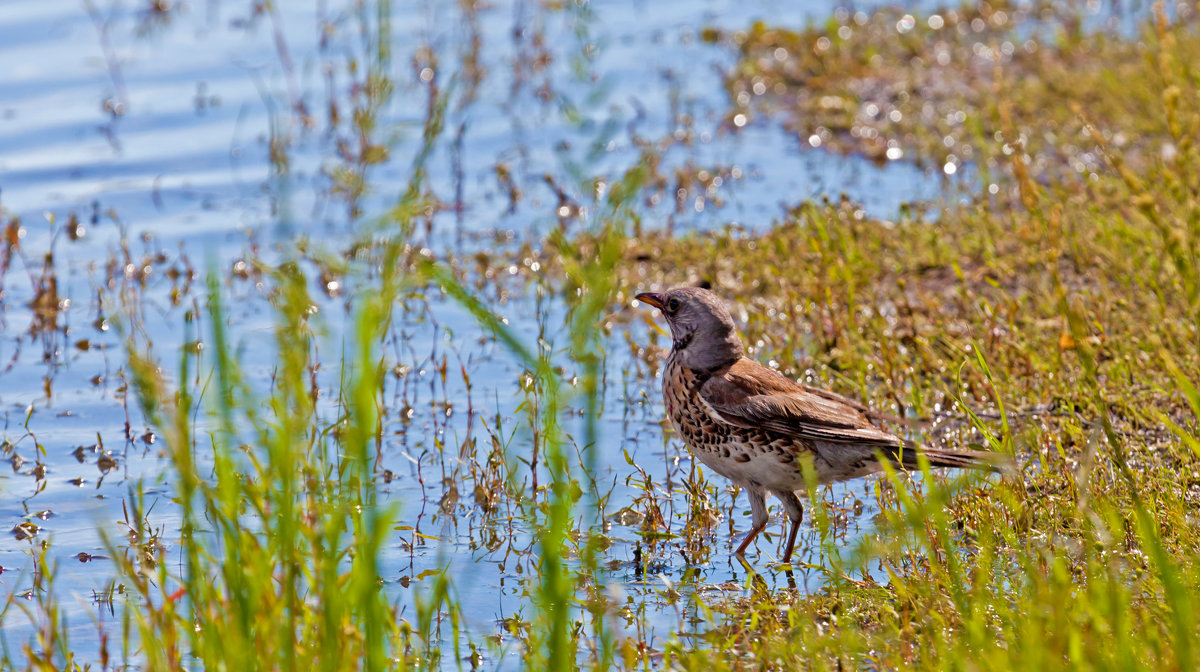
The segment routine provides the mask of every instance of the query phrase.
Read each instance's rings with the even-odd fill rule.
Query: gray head
[[[635,298],[642,302],[659,309],[666,318],[671,331],[675,356],[682,365],[693,370],[710,371],[735,362],[743,356],[744,350],[736,331],[732,317],[722,301],[710,291],[695,287],[684,287],[669,290],[663,293],[639,293]]]

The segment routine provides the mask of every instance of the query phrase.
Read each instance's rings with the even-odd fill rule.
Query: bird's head
[[[641,302],[659,309],[668,322],[673,342],[673,352],[682,365],[694,370],[710,371],[735,362],[743,356],[744,350],[736,331],[732,317],[722,301],[710,291],[696,287],[682,287],[660,293],[650,292],[638,294],[635,298]]]

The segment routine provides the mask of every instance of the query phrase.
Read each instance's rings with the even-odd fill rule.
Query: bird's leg
[[[801,521],[797,520],[792,521],[785,552],[782,559],[783,563],[790,563],[790,562]]]
[[[756,491],[749,488],[745,488],[751,505],[752,515],[752,529],[748,532],[746,537],[736,550],[735,555],[741,556],[752,541],[766,526],[768,519],[764,494]]]
[[[790,562],[798,532],[803,518],[803,507],[798,497],[792,492],[783,491],[774,493],[780,500],[791,523],[791,527],[782,560],[785,564]]]

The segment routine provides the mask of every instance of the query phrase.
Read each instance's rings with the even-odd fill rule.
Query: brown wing
[[[749,428],[761,428],[806,439],[862,445],[895,448],[904,443],[901,439],[873,425],[861,406],[832,393],[824,394],[806,388],[778,373],[744,357],[722,374],[715,375],[703,384],[699,392],[701,399],[717,414],[728,423]]]
[[[913,427],[922,427],[928,424],[927,420],[908,418],[903,418],[871,409],[860,403],[831,391],[806,385],[801,385],[807,392],[839,402],[863,412],[871,421],[878,421],[890,424],[903,425]]]

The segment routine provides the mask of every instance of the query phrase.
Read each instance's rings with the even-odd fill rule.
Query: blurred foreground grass
[[[1158,20],[1131,39],[1090,32],[1052,16],[988,7],[920,17],[886,10],[799,32],[761,25],[726,39],[743,57],[730,79],[731,115],[782,117],[813,145],[881,157],[897,156],[977,171],[978,192],[970,202],[885,222],[869,220],[852,202],[801,204],[768,232],[673,235],[630,224],[655,169],[652,156],[612,186],[580,235],[555,234],[536,250],[541,270],[530,281],[557,288],[568,309],[568,356],[581,374],[576,386],[481,301],[490,280],[404,245],[425,202],[422,153],[400,203],[348,256],[372,270],[355,279],[354,320],[345,341],[338,418],[331,423],[315,412],[315,336],[304,263],[261,270],[276,312],[277,375],[267,394],[247,385],[229,340],[218,282],[194,327],[207,349],[184,348],[172,377],[132,328],[128,367],[143,409],[163,438],[181,515],[179,577],[162,562],[162,549],[138,492],[130,494],[129,539],[112,543],[124,595],[123,630],[91,667],[109,669],[121,658],[150,669],[433,669],[501,666],[502,652],[462,628],[451,576],[439,575],[404,617],[379,591],[378,564],[399,512],[376,505],[375,448],[380,440],[385,358],[379,348],[394,304],[405,291],[441,291],[465,307],[529,373],[524,423],[551,480],[525,498],[501,478],[492,496],[511,498],[540,542],[534,613],[508,621],[518,660],[529,669],[1173,669],[1196,669],[1200,472],[1200,113],[1200,41],[1194,22]],[[898,476],[876,482],[880,533],[851,548],[838,545],[823,507],[814,507],[826,588],[815,594],[768,590],[752,575],[744,592],[671,593],[699,620],[665,641],[641,636],[646,613],[627,610],[606,593],[599,494],[586,480],[596,438],[608,319],[643,288],[705,281],[734,305],[756,358],[884,409],[936,420],[924,440],[1012,452],[1024,466],[1019,476],[988,482]],[[27,610],[44,625],[22,651],[31,669],[85,668],[74,657],[50,587]],[[564,419],[568,400],[585,409],[582,431],[572,437]],[[436,93],[424,131],[430,147],[442,133]],[[629,344],[654,370],[660,349]],[[199,449],[211,456],[211,475],[195,464]],[[199,435],[192,421],[199,410],[209,418]],[[38,581],[53,582],[53,568],[42,566]]]

